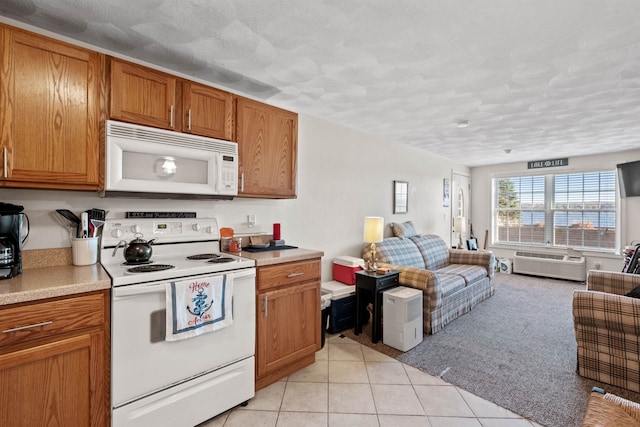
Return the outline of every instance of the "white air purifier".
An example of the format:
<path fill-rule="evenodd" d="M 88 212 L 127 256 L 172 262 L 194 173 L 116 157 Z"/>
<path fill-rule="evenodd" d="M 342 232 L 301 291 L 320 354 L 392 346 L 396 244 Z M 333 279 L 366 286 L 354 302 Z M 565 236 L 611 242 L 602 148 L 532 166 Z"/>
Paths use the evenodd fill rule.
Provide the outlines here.
<path fill-rule="evenodd" d="M 422 313 L 422 291 L 407 287 L 400 286 L 383 292 L 383 343 L 402 351 L 407 351 L 419 344 L 423 340 Z"/>

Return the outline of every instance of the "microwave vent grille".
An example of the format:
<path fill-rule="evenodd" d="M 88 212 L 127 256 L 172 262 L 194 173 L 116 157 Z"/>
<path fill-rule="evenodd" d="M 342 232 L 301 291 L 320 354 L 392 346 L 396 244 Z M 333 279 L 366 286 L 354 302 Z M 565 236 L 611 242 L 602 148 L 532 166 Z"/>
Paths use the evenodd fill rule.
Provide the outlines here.
<path fill-rule="evenodd" d="M 146 142 L 203 150 L 229 155 L 238 155 L 238 150 L 237 143 L 228 141 L 191 135 L 173 131 L 168 131 L 141 126 L 111 121 L 107 121 L 107 135 L 113 137 L 119 137 Z"/>

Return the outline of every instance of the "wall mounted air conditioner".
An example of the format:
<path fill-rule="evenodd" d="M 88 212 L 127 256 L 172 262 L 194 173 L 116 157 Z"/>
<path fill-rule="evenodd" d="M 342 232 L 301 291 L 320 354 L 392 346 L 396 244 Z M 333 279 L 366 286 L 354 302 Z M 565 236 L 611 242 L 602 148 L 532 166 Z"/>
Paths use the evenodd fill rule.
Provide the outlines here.
<path fill-rule="evenodd" d="M 522 251 L 516 251 L 514 256 L 513 269 L 514 273 L 526 274 L 547 277 L 578 281 L 585 281 L 586 277 L 586 262 L 584 256 L 560 254 L 555 254 L 541 253 Z"/>

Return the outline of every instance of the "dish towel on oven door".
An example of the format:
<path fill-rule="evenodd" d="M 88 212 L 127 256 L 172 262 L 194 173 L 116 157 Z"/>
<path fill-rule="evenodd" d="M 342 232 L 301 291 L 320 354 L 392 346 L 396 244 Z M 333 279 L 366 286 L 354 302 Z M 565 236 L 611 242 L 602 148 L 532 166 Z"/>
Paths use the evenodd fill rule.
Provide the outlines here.
<path fill-rule="evenodd" d="M 221 329 L 232 324 L 233 320 L 232 307 L 233 285 L 233 277 L 229 275 L 218 275 L 209 277 L 167 283 L 166 296 L 166 341 L 174 341 L 189 338 Z"/>

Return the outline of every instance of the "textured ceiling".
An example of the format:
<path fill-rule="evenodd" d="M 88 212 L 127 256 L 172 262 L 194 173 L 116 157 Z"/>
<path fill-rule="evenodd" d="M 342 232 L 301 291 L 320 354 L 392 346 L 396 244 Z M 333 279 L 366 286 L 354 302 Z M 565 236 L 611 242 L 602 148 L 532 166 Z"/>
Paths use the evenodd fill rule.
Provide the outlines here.
<path fill-rule="evenodd" d="M 471 166 L 621 151 L 640 147 L 640 2 L 634 0 L 281 0 L 1 0 L 0 15 L 193 76 L 291 110 L 320 117 L 395 142 L 410 145 Z M 456 126 L 460 121 L 470 121 L 466 129 Z"/>

